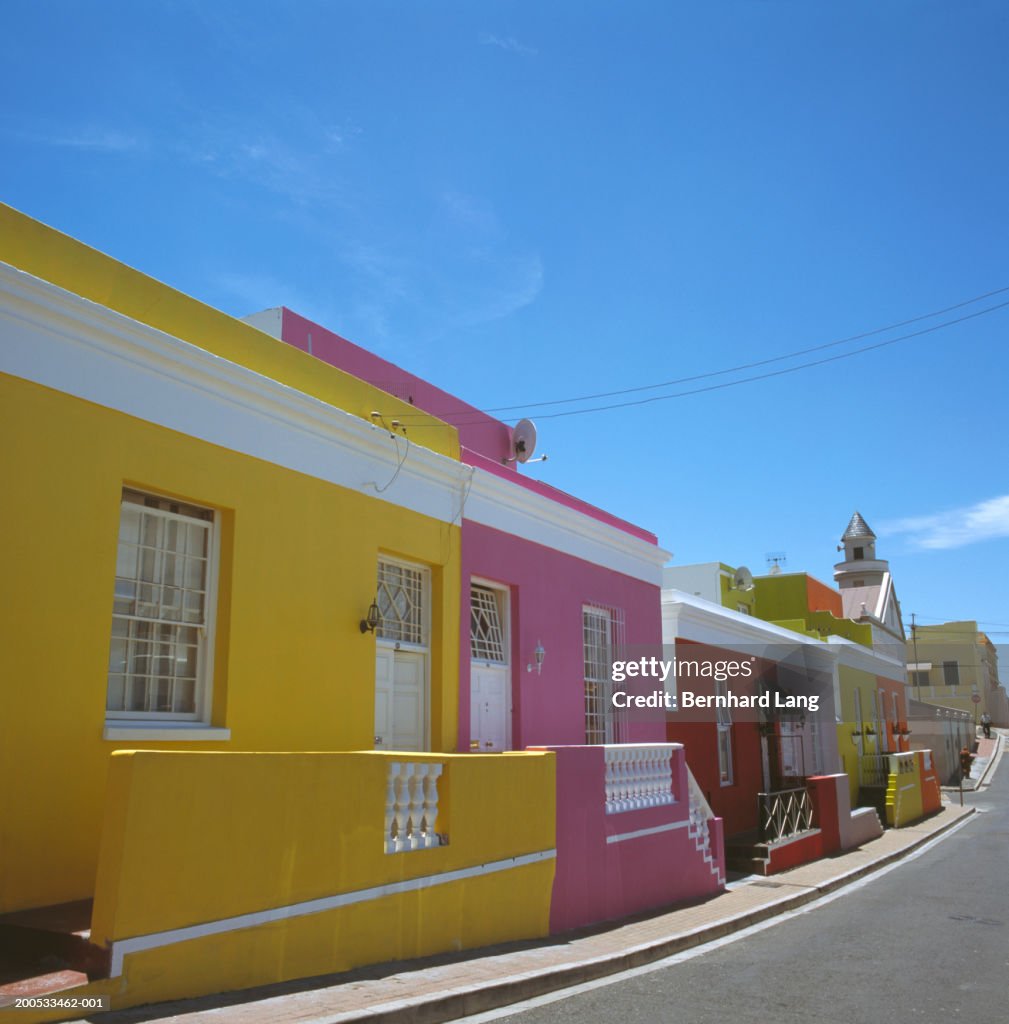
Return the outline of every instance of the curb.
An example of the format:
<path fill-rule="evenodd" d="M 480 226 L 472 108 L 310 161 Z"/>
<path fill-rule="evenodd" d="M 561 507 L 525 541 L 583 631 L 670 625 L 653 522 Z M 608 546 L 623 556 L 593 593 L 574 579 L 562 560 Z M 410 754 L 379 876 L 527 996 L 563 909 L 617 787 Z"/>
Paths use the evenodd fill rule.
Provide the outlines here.
<path fill-rule="evenodd" d="M 432 997 L 398 1001 L 358 1012 L 351 1011 L 315 1017 L 311 1024 L 351 1024 L 358 1021 L 370 1024 L 437 1024 L 496 1009 L 654 962 L 717 939 L 800 907 L 844 887 L 897 861 L 966 820 L 976 810 L 972 807 L 935 831 L 921 836 L 907 846 L 804 891 L 781 899 L 750 912 L 648 944 L 629 948 L 618 953 L 566 966 L 512 977 L 495 984 L 475 986 Z"/>

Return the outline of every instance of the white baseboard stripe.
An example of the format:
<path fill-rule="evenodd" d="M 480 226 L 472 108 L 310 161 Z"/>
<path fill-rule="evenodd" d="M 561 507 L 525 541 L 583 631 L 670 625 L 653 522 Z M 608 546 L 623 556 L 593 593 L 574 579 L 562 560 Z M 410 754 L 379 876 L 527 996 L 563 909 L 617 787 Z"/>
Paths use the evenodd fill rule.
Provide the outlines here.
<path fill-rule="evenodd" d="M 681 821 L 624 833 L 607 836 L 606 840 L 607 844 L 615 843 L 661 833 L 689 826 L 689 819 L 685 819 Z"/>
<path fill-rule="evenodd" d="M 350 905 L 414 891 L 427 889 L 457 881 L 526 866 L 556 858 L 556 849 L 551 849 L 432 875 L 415 878 L 209 922 L 115 941 L 111 945 L 111 977 L 121 976 L 125 955 L 195 939 L 322 912 Z"/>

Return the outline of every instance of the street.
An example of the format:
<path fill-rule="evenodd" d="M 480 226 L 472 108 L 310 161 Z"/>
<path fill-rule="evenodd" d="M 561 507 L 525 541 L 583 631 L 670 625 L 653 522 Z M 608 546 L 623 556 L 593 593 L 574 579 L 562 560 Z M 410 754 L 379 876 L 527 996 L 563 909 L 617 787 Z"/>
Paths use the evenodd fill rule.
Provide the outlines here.
<path fill-rule="evenodd" d="M 519 1012 L 504 1009 L 468 1018 L 470 1022 L 498 1020 L 512 1024 L 553 1024 L 619 1021 L 623 1024 L 653 1024 L 664 1021 L 701 1024 L 789 1022 L 847 1024 L 893 1019 L 942 1024 L 958 1019 L 988 1022 L 1006 1019 L 1009 990 L 1009 896 L 1005 878 L 1009 867 L 1009 768 L 1001 764 L 990 787 L 964 796 L 978 810 L 966 824 L 919 855 L 827 901 L 738 940 L 714 944 L 698 956 L 695 950 L 666 967 L 646 969 L 587 986 L 566 998 L 550 996 Z"/>

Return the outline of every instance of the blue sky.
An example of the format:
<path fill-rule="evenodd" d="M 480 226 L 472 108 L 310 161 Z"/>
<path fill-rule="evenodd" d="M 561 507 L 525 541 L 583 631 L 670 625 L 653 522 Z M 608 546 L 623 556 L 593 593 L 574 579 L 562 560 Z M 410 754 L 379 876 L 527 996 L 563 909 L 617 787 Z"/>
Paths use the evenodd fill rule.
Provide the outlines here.
<path fill-rule="evenodd" d="M 7 2 L 0 46 L 0 199 L 236 316 L 283 303 L 485 408 L 520 405 L 535 416 L 549 461 L 528 471 L 653 530 L 679 563 L 718 559 L 764 571 L 767 552 L 785 551 L 788 569 L 830 579 L 837 539 L 856 507 L 880 535 L 908 620 L 973 617 L 1009 632 L 1009 481 L 1006 470 L 1009 308 L 849 359 L 737 387 L 588 415 L 548 419 L 531 403 L 674 380 L 804 349 L 940 309 L 1009 285 L 1009 197 L 1005 116 L 1009 69 L 1009 8 L 1002 2 L 479 3 L 475 2 Z M 917 328 L 1009 299 L 1007 292 Z M 897 331 L 826 351 L 825 355 L 896 337 Z"/>

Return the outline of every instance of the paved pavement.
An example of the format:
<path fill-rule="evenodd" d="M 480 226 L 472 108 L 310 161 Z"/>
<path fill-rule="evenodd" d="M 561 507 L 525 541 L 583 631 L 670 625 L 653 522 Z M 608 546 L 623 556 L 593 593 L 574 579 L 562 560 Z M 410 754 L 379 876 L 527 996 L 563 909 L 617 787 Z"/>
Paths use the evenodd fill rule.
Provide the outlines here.
<path fill-rule="evenodd" d="M 382 965 L 346 974 L 101 1015 L 102 1024 L 131 1024 L 144 1021 L 178 1024 L 217 1024 L 234 1021 L 244 1024 L 348 1024 L 359 1021 L 373 1024 L 432 1024 L 503 1006 L 653 962 L 800 907 L 900 859 L 963 821 L 975 808 L 947 805 L 937 814 L 910 827 L 890 831 L 866 846 L 764 879 L 751 877 L 729 885 L 728 891 L 699 904 L 567 936 L 391 965 Z"/>
<path fill-rule="evenodd" d="M 976 811 L 959 827 L 890 866 L 807 906 L 731 936 L 643 967 L 457 1022 L 464 1024 L 651 1024 L 661 1021 L 697 1024 L 875 1024 L 893 1019 L 912 1024 L 950 1024 L 957 1021 L 985 1024 L 1006 1019 L 1009 889 L 1003 882 L 1009 834 L 1009 775 L 1003 766 L 983 792 L 966 797 Z"/>

